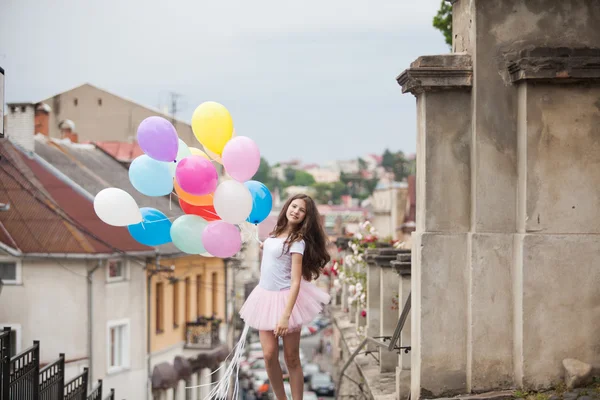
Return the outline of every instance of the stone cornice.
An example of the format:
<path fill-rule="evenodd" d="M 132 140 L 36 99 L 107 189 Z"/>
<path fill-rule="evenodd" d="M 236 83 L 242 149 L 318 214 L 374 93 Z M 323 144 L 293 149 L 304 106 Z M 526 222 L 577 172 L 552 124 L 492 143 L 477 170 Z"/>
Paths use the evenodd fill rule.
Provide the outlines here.
<path fill-rule="evenodd" d="M 450 90 L 470 90 L 472 83 L 473 69 L 470 55 L 466 54 L 448 54 L 444 55 L 424 56 L 418 58 L 410 67 L 397 77 L 397 82 L 402 88 L 403 93 L 409 92 L 415 94 L 422 93 L 427 91 Z"/>
<path fill-rule="evenodd" d="M 516 52 L 504 54 L 510 79 L 514 83 L 525 81 L 541 81 L 551 83 L 573 83 L 585 81 L 600 81 L 600 49 L 596 48 L 530 48 Z"/>

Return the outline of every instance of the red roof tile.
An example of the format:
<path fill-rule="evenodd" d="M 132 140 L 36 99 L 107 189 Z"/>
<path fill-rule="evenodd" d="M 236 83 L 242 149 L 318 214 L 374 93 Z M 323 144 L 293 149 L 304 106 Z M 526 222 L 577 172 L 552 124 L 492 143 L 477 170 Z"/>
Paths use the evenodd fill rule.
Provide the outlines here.
<path fill-rule="evenodd" d="M 131 162 L 140 155 L 144 154 L 137 142 L 132 143 L 113 141 L 107 141 L 103 142 L 95 142 L 96 146 L 120 162 Z"/>
<path fill-rule="evenodd" d="M 0 140 L 0 202 L 10 203 L 10 210 L 0 213 L 0 241 L 7 245 L 24 253 L 114 253 L 118 249 L 125 251 L 148 251 L 152 249 L 138 243 L 130 237 L 126 228 L 106 225 L 95 215 L 92 202 L 77 192 L 70 186 L 57 178 L 34 160 L 27 157 L 6 140 Z M 95 240 L 90 236 L 97 236 L 100 240 Z"/>

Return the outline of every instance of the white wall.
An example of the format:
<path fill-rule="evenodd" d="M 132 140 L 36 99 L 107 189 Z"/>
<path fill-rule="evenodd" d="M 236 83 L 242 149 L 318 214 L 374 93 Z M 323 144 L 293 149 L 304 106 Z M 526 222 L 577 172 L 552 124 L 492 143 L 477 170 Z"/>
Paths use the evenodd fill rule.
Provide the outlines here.
<path fill-rule="evenodd" d="M 87 269 L 97 265 L 97 260 L 88 265 L 83 261 L 26 260 L 21 262 L 22 284 L 5 286 L 0 297 L 0 326 L 11 324 L 20 324 L 20 351 L 30 346 L 34 340 L 40 340 L 40 357 L 42 363 L 51 362 L 64 352 L 66 360 L 84 359 L 68 364 L 65 371 L 67 380 L 79 373 L 88 365 L 88 300 Z M 145 287 L 145 275 L 141 265 L 132 263 L 128 269 L 130 277 L 122 282 L 107 283 L 105 266 L 101 266 L 93 275 L 93 319 L 92 323 L 93 335 L 92 380 L 103 379 L 105 389 L 115 388 L 118 398 L 145 399 L 146 378 Z M 126 353 L 129 360 L 129 367 L 117 373 L 107 374 L 108 336 L 108 323 L 115 320 L 129 320 L 129 349 Z"/>

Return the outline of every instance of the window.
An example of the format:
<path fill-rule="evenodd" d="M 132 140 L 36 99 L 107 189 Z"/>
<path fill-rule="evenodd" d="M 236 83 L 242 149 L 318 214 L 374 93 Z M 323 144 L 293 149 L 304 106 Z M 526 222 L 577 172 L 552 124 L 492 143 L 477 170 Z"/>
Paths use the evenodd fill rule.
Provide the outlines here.
<path fill-rule="evenodd" d="M 173 327 L 178 329 L 179 323 L 179 281 L 175 281 L 173 284 Z"/>
<path fill-rule="evenodd" d="M 156 332 L 161 334 L 164 330 L 164 283 L 160 282 L 156 284 L 156 317 L 155 315 L 156 321 Z"/>
<path fill-rule="evenodd" d="M 129 320 L 121 320 L 117 321 L 108 321 L 108 344 L 107 348 L 108 352 L 107 358 L 108 362 L 108 373 L 117 372 L 129 367 Z"/>
<path fill-rule="evenodd" d="M 189 277 L 186 277 L 185 280 L 185 295 L 184 293 L 185 299 L 184 309 L 185 311 L 184 318 L 184 322 L 188 322 L 189 318 L 190 318 L 191 296 L 191 282 Z"/>
<path fill-rule="evenodd" d="M 118 260 L 108 260 L 107 265 L 107 281 L 110 282 L 122 281 L 126 279 L 126 274 L 125 261 L 116 259 Z"/>
<path fill-rule="evenodd" d="M 78 104 L 78 98 L 74 98 L 74 105 L 77 106 Z"/>
<path fill-rule="evenodd" d="M 4 284 L 21 284 L 21 264 L 19 260 L 12 259 L 8 258 L 0 258 L 0 278 Z"/>
<path fill-rule="evenodd" d="M 218 284 L 217 286 L 218 279 L 218 275 L 215 271 L 212 274 L 212 288 L 211 286 L 212 294 L 212 316 L 216 316 L 218 312 Z"/>
<path fill-rule="evenodd" d="M 98 105 L 101 106 L 102 106 L 102 98 L 98 98 Z"/>
<path fill-rule="evenodd" d="M 196 289 L 197 295 L 196 293 L 197 307 L 197 317 L 201 317 L 203 315 L 204 309 L 203 305 L 204 303 L 203 294 L 204 296 L 202 275 L 197 275 L 196 280 Z"/>

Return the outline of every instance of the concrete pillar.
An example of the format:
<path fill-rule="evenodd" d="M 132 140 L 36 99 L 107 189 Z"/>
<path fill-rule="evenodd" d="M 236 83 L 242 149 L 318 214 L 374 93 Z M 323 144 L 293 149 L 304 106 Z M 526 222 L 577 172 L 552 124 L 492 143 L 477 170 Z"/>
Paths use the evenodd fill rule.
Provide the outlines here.
<path fill-rule="evenodd" d="M 381 269 L 372 257 L 369 257 L 367 264 L 367 333 L 370 338 L 380 336 L 380 324 L 382 316 L 380 312 L 381 301 L 380 294 L 381 290 L 380 283 Z M 377 346 L 371 344 L 367 344 L 368 350 L 377 351 Z"/>
<path fill-rule="evenodd" d="M 600 269 L 593 267 L 600 256 L 599 197 L 597 188 L 600 183 L 600 105 L 600 18 L 596 3 L 583 0 L 548 0 L 542 3 L 523 0 L 505 0 L 500 2 L 453 0 L 453 54 L 421 57 L 397 79 L 404 91 L 413 93 L 417 99 L 417 228 L 413 237 L 411 398 L 440 396 L 521 386 L 527 389 L 544 389 L 561 378 L 563 357 L 576 357 L 594 365 L 600 363 L 600 340 L 591 323 L 578 324 L 578 338 L 573 338 L 568 326 L 600 317 L 600 300 L 591 286 L 600 279 Z"/>
<path fill-rule="evenodd" d="M 413 237 L 411 286 L 412 298 L 411 325 L 411 398 L 418 399 L 422 393 L 437 395 L 466 392 L 467 346 L 467 235 L 470 225 L 471 185 L 471 117 L 468 112 L 471 102 L 472 69 L 470 55 L 456 55 L 419 57 L 398 79 L 404 90 L 416 94 L 418 119 L 417 146 L 417 226 Z"/>
<path fill-rule="evenodd" d="M 397 273 L 388 263 L 388 266 L 380 266 L 380 280 L 378 293 L 380 297 L 380 312 L 381 318 L 379 318 L 379 336 L 392 336 L 398 321 L 396 312 L 392 310 L 393 304 L 393 300 L 398 294 L 399 283 L 400 279 Z M 390 352 L 386 349 L 379 348 L 380 373 L 394 372 L 398 364 L 398 357 L 396 351 Z"/>
<path fill-rule="evenodd" d="M 408 253 L 402 253 L 397 255 L 397 260 L 391 263 L 396 272 L 399 276 L 398 283 L 398 303 L 397 318 L 400 318 L 401 314 L 411 292 L 411 260 L 412 256 L 410 252 Z M 398 399 L 406 399 L 409 395 L 411 391 L 411 352 L 402 351 L 396 354 L 397 359 L 396 380 L 396 391 Z M 400 347 L 406 347 L 411 346 L 411 320 L 409 315 L 401 332 L 399 344 Z"/>

